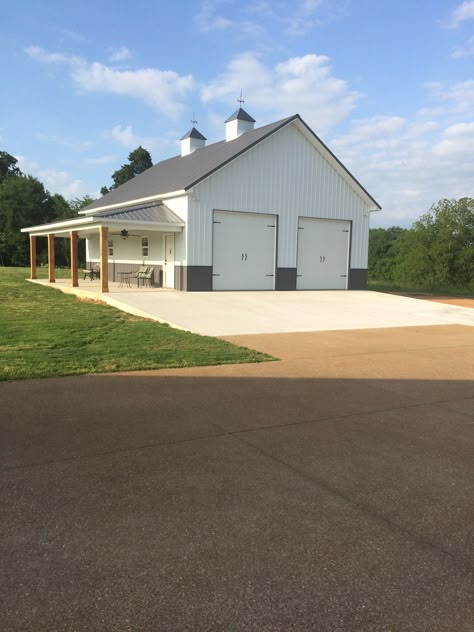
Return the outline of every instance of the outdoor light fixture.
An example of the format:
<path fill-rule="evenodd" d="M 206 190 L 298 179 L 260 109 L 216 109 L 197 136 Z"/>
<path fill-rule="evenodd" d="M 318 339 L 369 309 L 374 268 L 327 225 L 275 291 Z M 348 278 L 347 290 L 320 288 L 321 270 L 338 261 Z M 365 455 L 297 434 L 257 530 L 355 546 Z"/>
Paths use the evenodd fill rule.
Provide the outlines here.
<path fill-rule="evenodd" d="M 125 229 L 123 229 L 120 233 L 122 239 L 127 239 L 128 235 L 128 231 Z"/>

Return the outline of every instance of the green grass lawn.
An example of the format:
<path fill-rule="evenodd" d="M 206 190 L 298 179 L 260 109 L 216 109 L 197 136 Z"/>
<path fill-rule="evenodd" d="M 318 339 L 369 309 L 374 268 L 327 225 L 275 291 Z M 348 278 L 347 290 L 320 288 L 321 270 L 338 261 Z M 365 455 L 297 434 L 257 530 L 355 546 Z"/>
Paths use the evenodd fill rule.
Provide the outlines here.
<path fill-rule="evenodd" d="M 446 296 L 470 298 L 474 298 L 474 291 L 470 288 L 443 287 L 435 288 L 425 288 L 421 286 L 405 285 L 398 285 L 393 282 L 369 279 L 368 284 L 368 289 L 370 290 L 391 293 L 391 292 L 408 293 L 412 294 L 415 293 L 424 294 L 432 296 Z"/>
<path fill-rule="evenodd" d="M 0 380 L 8 380 L 96 373 L 267 361 L 273 359 L 267 355 L 217 339 L 174 329 L 169 326 L 127 314 L 109 306 L 81 301 L 72 295 L 24 281 L 30 272 L 27 268 L 0 268 Z M 68 276 L 70 271 L 57 270 L 57 277 Z M 40 276 L 46 276 L 46 269 L 38 271 Z"/>

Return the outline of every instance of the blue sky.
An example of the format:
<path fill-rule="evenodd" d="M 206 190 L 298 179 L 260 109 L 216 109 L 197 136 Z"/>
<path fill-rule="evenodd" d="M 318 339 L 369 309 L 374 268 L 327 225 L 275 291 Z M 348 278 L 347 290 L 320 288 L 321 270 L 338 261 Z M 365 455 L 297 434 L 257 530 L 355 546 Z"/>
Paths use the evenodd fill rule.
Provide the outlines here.
<path fill-rule="evenodd" d="M 384 210 L 372 216 L 372 226 L 409 225 L 439 199 L 474 195 L 474 1 L 316 0 L 271 1 L 219 0 L 161 2 L 142 0 L 127 2 L 103 0 L 77 2 L 24 0 L 20 12 L 14 3 L 4 3 L 0 27 L 2 95 L 0 101 L 0 149 L 17 156 L 23 170 L 40 178 L 51 192 L 60 192 L 68 198 L 96 193 L 139 143 L 149 150 L 155 162 L 179 153 L 178 139 L 189 129 L 193 111 L 198 121 L 197 128 L 212 142 L 224 138 L 224 120 L 238 106 L 237 99 L 242 88 L 246 110 L 262 125 L 298 112 L 381 204 Z"/>

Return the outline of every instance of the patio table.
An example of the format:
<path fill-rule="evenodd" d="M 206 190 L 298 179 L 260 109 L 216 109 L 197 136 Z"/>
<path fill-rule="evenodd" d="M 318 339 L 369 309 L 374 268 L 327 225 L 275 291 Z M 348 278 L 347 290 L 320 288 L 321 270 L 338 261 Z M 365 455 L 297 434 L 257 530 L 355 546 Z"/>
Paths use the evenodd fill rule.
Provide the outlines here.
<path fill-rule="evenodd" d="M 131 287 L 130 280 L 131 276 L 135 273 L 132 271 L 126 271 L 124 272 L 118 272 L 118 274 L 120 278 L 119 287 L 123 287 L 125 285 L 130 288 Z"/>

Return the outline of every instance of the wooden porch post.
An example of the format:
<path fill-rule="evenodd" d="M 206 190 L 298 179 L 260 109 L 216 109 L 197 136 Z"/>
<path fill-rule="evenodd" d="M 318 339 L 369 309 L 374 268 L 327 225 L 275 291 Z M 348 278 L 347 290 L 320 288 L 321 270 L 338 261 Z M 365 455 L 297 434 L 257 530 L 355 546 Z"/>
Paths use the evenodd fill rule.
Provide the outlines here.
<path fill-rule="evenodd" d="M 37 279 L 36 260 L 36 237 L 30 234 L 29 238 L 30 242 L 30 279 Z"/>
<path fill-rule="evenodd" d="M 109 292 L 108 281 L 108 227 L 102 226 L 100 228 L 100 268 L 101 290 L 104 293 Z"/>
<path fill-rule="evenodd" d="M 48 234 L 48 279 L 50 283 L 55 283 L 55 262 L 54 239 L 54 234 Z"/>
<path fill-rule="evenodd" d="M 78 235 L 77 231 L 70 231 L 70 252 L 71 274 L 71 283 L 72 287 L 78 287 Z"/>

